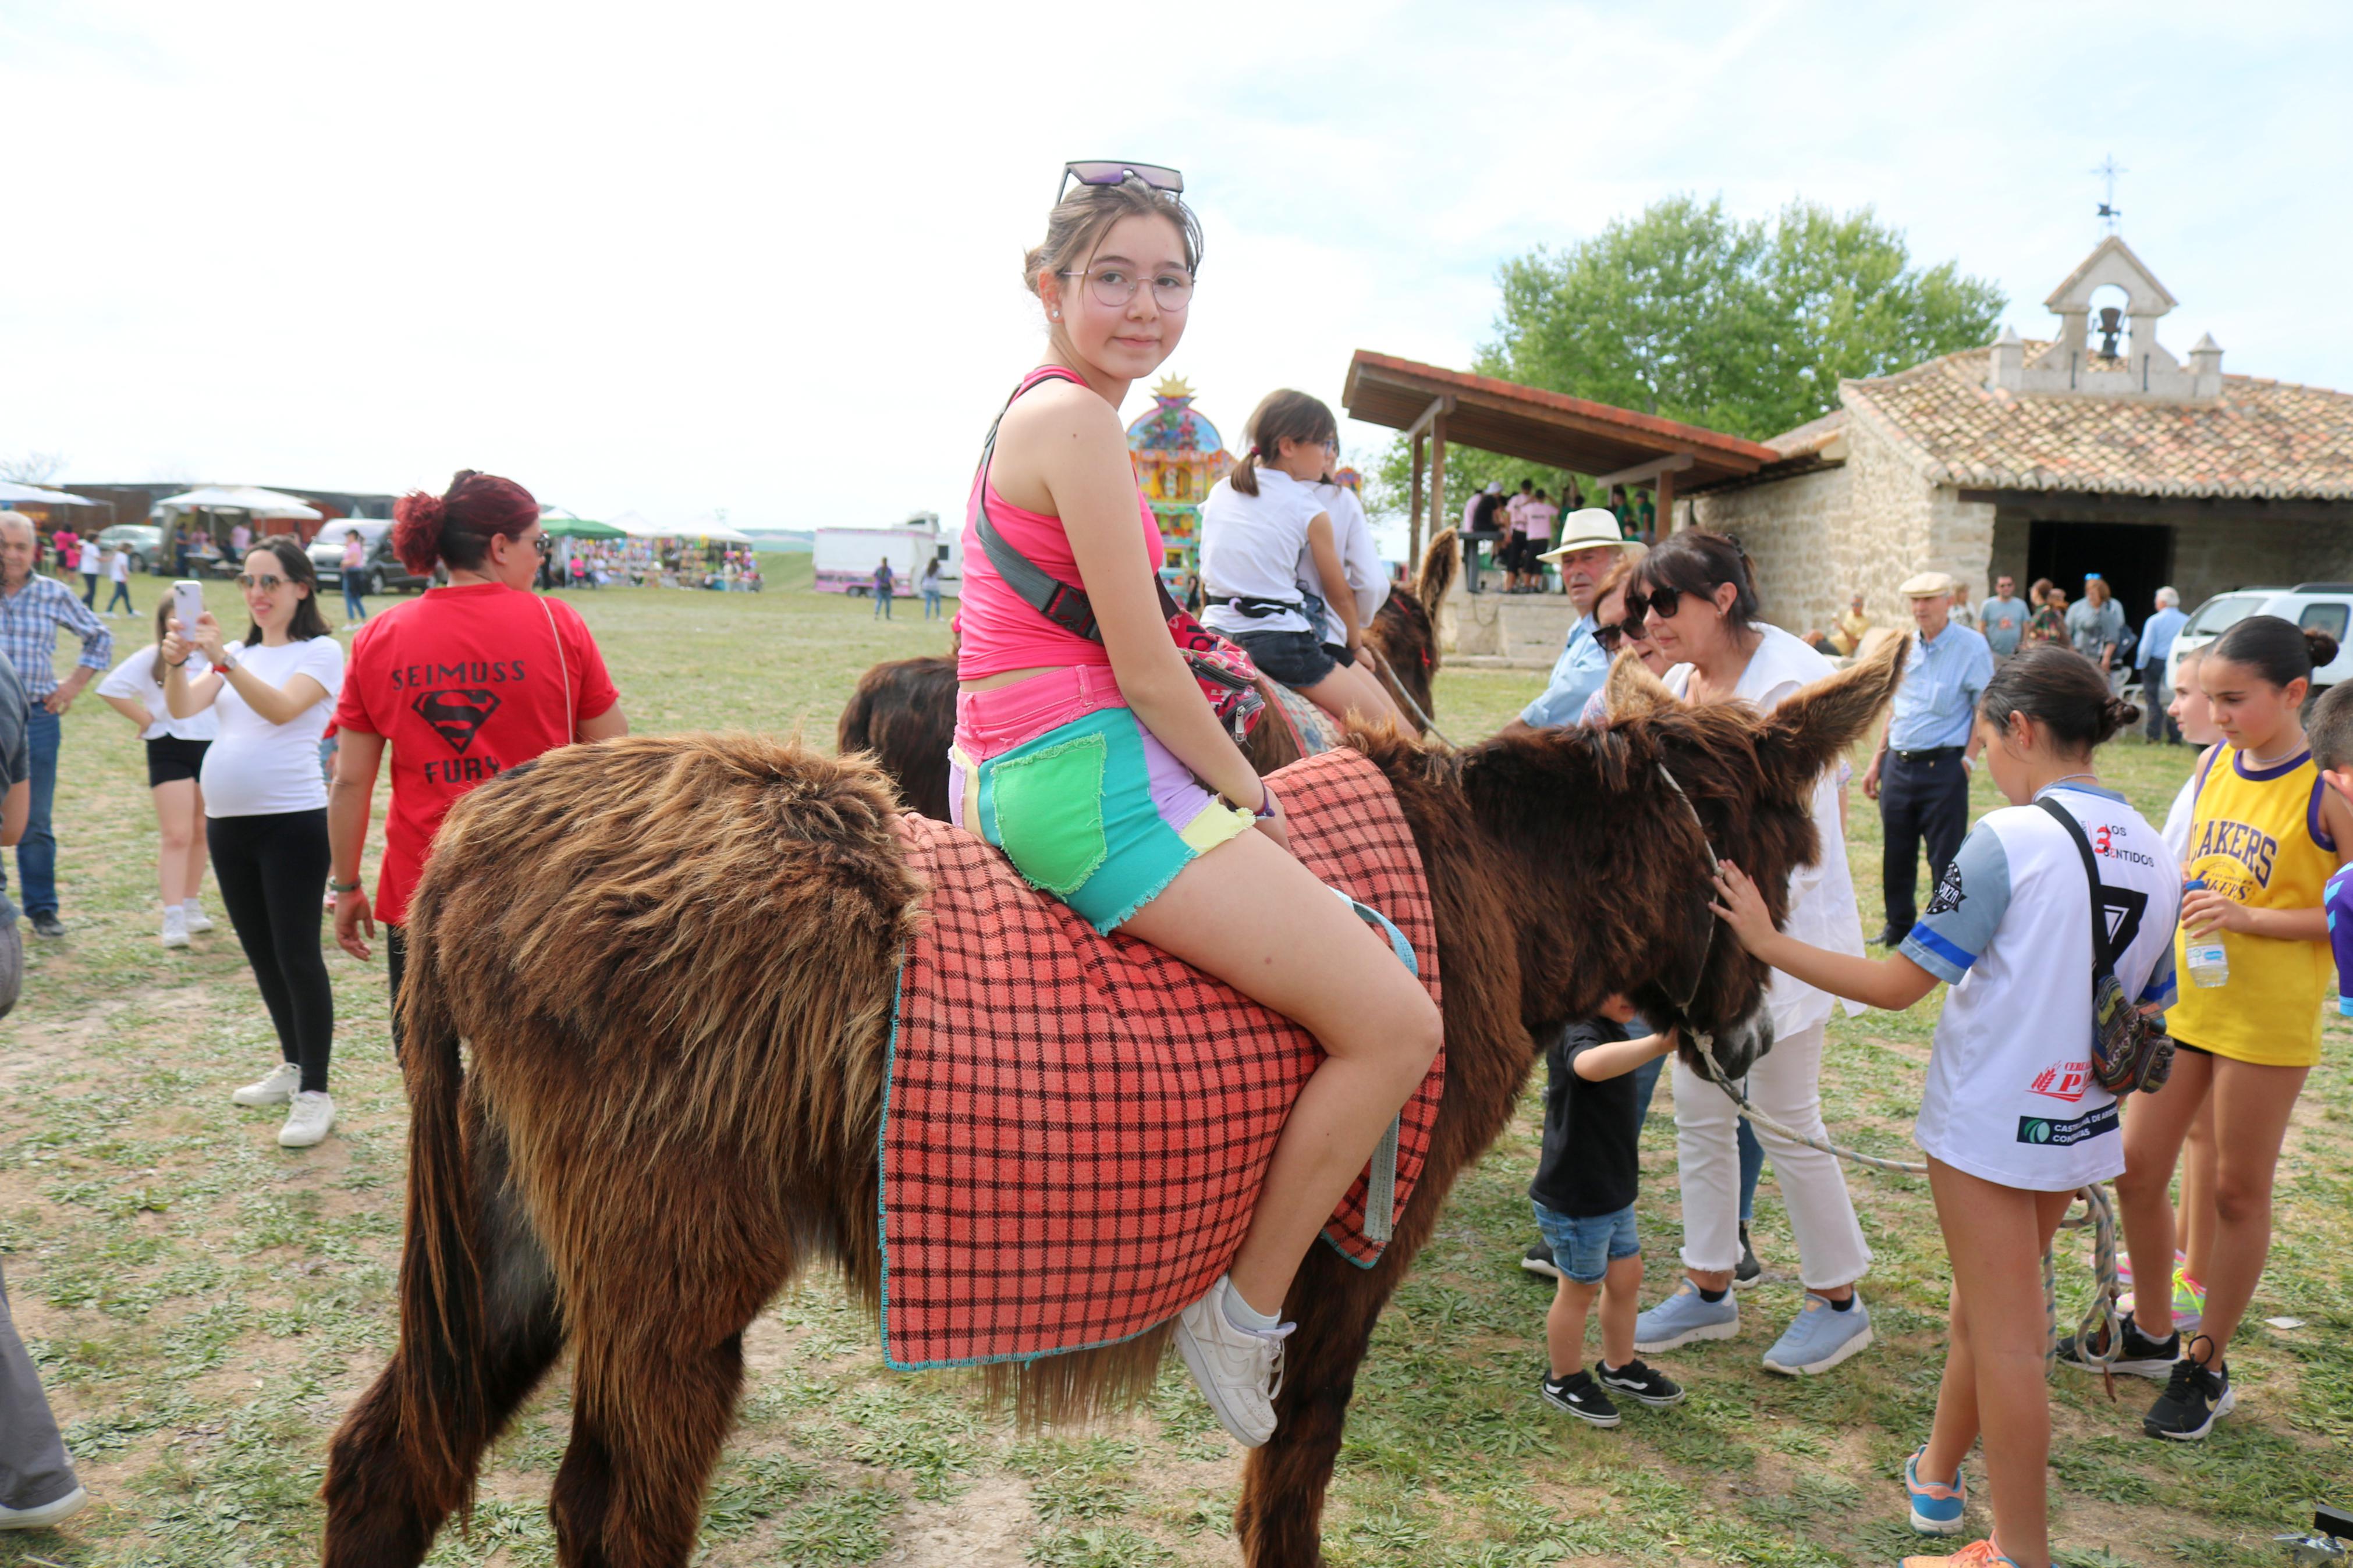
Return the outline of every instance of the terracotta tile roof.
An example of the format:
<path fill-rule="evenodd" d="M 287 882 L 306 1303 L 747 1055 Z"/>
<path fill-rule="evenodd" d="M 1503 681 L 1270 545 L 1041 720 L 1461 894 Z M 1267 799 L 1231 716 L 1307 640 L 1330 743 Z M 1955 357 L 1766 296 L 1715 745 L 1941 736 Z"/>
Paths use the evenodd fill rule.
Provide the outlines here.
<path fill-rule="evenodd" d="M 1947 354 L 1892 376 L 1841 384 L 1845 408 L 1895 445 L 1931 482 L 1974 488 L 2200 497 L 2353 500 L 2353 395 L 2326 389 L 2227 374 L 2220 396 L 2205 403 L 2167 403 L 2098 396 L 1988 391 L 1989 348 Z M 1821 437 L 1820 419 L 1770 443 L 1794 458 Z M 2029 342 L 2029 358 L 2043 345 Z"/>

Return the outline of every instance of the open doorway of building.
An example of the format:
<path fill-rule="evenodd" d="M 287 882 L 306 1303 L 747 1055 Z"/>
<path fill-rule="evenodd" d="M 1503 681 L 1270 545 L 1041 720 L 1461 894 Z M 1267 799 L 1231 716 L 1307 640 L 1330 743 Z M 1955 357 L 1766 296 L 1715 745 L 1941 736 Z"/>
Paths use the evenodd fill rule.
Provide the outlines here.
<path fill-rule="evenodd" d="M 2109 522 L 2035 521 L 2031 523 L 2025 584 L 2044 577 L 2066 592 L 2071 605 L 2083 598 L 2084 574 L 2095 572 L 2105 579 L 2125 610 L 2127 623 L 2137 630 L 2152 612 L 2155 589 L 2167 584 L 2172 569 L 2173 531 L 2169 525 Z"/>

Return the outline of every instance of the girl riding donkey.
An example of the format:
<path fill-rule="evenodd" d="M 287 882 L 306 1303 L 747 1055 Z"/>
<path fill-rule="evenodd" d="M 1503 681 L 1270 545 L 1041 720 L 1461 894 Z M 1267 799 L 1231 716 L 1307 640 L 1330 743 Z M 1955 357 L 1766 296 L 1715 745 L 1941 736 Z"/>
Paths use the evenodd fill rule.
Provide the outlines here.
<path fill-rule="evenodd" d="M 1180 1318 L 1176 1342 L 1222 1425 L 1246 1447 L 1271 1436 L 1285 1299 L 1302 1258 L 1400 1106 L 1421 1081 L 1440 1043 L 1440 1017 L 1427 993 L 1377 936 L 1286 851 L 1282 813 L 1203 695 L 1159 608 L 1160 532 L 1136 483 L 1118 409 L 1130 387 L 1169 357 L 1186 328 L 1201 238 L 1176 172 L 1137 165 L 1071 165 L 1080 185 L 1051 210 L 1045 241 L 1027 256 L 1023 276 L 1046 313 L 1047 355 L 1014 392 L 975 480 L 966 526 L 956 724 L 948 794 L 955 820 L 1003 849 L 1026 878 L 1106 932 L 1119 928 L 1219 978 L 1309 1029 L 1328 1054 L 1293 1109 L 1247 1234 L 1226 1276 Z M 983 521 L 1036 567 L 1085 594 L 1100 641 L 1066 629 L 1006 583 L 983 539 Z M 1300 544 L 1294 535 L 1278 554 L 1285 589 Z"/>
<path fill-rule="evenodd" d="M 1988 814 L 1964 841 L 1922 919 L 1884 961 L 1823 950 L 1777 931 L 1753 881 L 1728 861 L 1718 869 L 1719 912 L 1745 949 L 1785 973 L 1835 994 L 1889 1009 L 1910 1008 L 1942 981 L 1953 985 L 1939 1016 L 1916 1132 L 1953 1269 L 1950 1344 L 1930 1436 L 1904 1468 L 1913 1528 L 1925 1534 L 1959 1534 L 1966 1520 L 1962 1461 L 1982 1435 L 1995 1531 L 1949 1558 L 1906 1558 L 1906 1568 L 2049 1568 L 2047 1468 L 2050 1432 L 2041 1259 L 2079 1186 L 2116 1178 L 2127 1165 L 2116 1100 L 2093 1077 L 2094 924 L 2108 931 L 2113 974 L 2145 1010 L 2167 1005 L 2174 993 L 2172 937 L 2181 897 L 2178 867 L 2158 832 L 2094 773 L 2094 748 L 2139 715 L 2112 695 L 2098 667 L 2063 646 L 2024 647 L 1990 679 L 1976 716 L 1993 780 L 2010 807 Z M 2021 1030 L 2021 1017 L 2048 1026 Z"/>

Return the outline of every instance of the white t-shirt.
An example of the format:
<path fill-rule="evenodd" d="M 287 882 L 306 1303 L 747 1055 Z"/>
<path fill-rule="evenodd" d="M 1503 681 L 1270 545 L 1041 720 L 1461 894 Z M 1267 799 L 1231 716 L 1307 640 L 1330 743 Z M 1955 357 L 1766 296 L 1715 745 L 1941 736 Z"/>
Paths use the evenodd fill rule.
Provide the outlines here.
<path fill-rule="evenodd" d="M 1972 829 L 1900 951 L 1951 985 L 1937 1025 L 1915 1142 L 1935 1159 L 1988 1181 L 2029 1191 L 2061 1192 L 2118 1176 L 2125 1165 L 2118 1105 L 2091 1077 L 2093 958 L 2086 879 L 2081 855 L 2071 836 L 2036 805 L 1991 811 Z M 2105 919 L 2125 944 L 2116 976 L 2135 1002 L 2168 1005 L 2175 996 L 2173 938 L 2180 900 L 2180 868 L 2158 834 L 2120 795 L 2087 785 L 2061 784 L 2044 790 L 2082 825 L 2099 861 Z"/>
<path fill-rule="evenodd" d="M 107 673 L 96 688 L 98 695 L 140 701 L 155 719 L 142 732 L 142 739 L 153 741 L 168 737 L 192 741 L 215 740 L 217 727 L 216 703 L 185 720 L 170 717 L 162 680 L 153 678 L 156 650 L 153 644 L 139 648 Z M 192 681 L 211 670 L 202 652 L 192 651 L 183 671 Z"/>
<path fill-rule="evenodd" d="M 1811 811 L 1821 849 L 1819 863 L 1796 868 L 1788 879 L 1788 912 L 1783 927 L 1788 934 L 1813 946 L 1860 956 L 1863 952 L 1860 921 L 1840 820 L 1838 770 L 1827 768 L 1815 785 Z M 1756 623 L 1763 637 L 1735 688 L 1734 696 L 1761 713 L 1770 713 L 1798 690 L 1835 672 L 1832 663 L 1798 637 L 1769 624 Z M 1777 1036 L 1788 1037 L 1828 1020 L 1833 1000 L 1831 994 L 1777 970 L 1768 984 L 1767 1001 Z M 1686 664 L 1672 667 L 1662 679 L 1677 698 L 1686 698 L 1694 668 Z M 1851 1016 L 1866 1010 L 1852 1001 L 1843 1004 Z"/>
<path fill-rule="evenodd" d="M 1356 595 L 1359 626 L 1367 626 L 1388 596 L 1391 586 L 1379 557 L 1366 514 L 1355 493 L 1344 486 L 1318 484 L 1308 488 L 1324 503 L 1334 526 L 1335 542 L 1347 580 Z M 1303 543 L 1294 574 L 1300 593 L 1323 597 L 1322 577 L 1309 549 Z M 1327 643 L 1337 644 L 1345 640 L 1345 627 L 1337 612 L 1326 604 L 1319 636 Z"/>
<path fill-rule="evenodd" d="M 2192 823 L 2197 788 L 2202 779 L 2207 764 L 2202 755 L 2200 763 L 2184 783 L 2170 807 L 2161 835 L 2163 841 L 2178 861 L 2188 858 L 2188 842 Z"/>
<path fill-rule="evenodd" d="M 111 582 L 126 584 L 129 579 L 130 555 L 126 547 L 118 546 L 109 560 L 109 572 Z"/>
<path fill-rule="evenodd" d="M 94 540 L 84 540 L 79 543 L 78 554 L 78 569 L 81 574 L 95 575 L 101 565 L 101 554 L 100 547 Z"/>
<path fill-rule="evenodd" d="M 1233 489 L 1230 479 L 1218 480 L 1202 505 L 1199 560 L 1204 604 L 1203 625 L 1229 636 L 1243 632 L 1313 632 L 1305 615 L 1294 567 L 1306 544 L 1308 524 L 1328 509 L 1317 489 L 1299 482 L 1277 468 L 1257 468 L 1258 495 L 1249 497 Z M 1236 596 L 1283 602 L 1303 607 L 1261 615 L 1246 614 L 1225 602 Z"/>
<path fill-rule="evenodd" d="M 224 683 L 212 705 L 219 716 L 216 738 L 206 754 L 200 780 L 208 817 L 273 815 L 323 808 L 327 800 L 318 748 L 343 679 L 344 650 L 332 636 L 321 636 L 275 647 L 227 644 L 227 653 L 255 676 L 281 689 L 297 675 L 309 675 L 325 689 L 323 698 L 285 724 L 272 724 L 257 714 L 233 688 Z"/>

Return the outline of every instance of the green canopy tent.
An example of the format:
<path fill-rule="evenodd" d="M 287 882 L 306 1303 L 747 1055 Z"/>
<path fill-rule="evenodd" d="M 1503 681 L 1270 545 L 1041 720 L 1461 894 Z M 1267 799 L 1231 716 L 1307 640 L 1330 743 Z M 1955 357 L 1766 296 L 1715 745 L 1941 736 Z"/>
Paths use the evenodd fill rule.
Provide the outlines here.
<path fill-rule="evenodd" d="M 545 534 L 554 537 L 603 540 L 615 540 L 628 537 L 624 531 L 605 522 L 572 517 L 543 517 L 542 523 Z"/>

